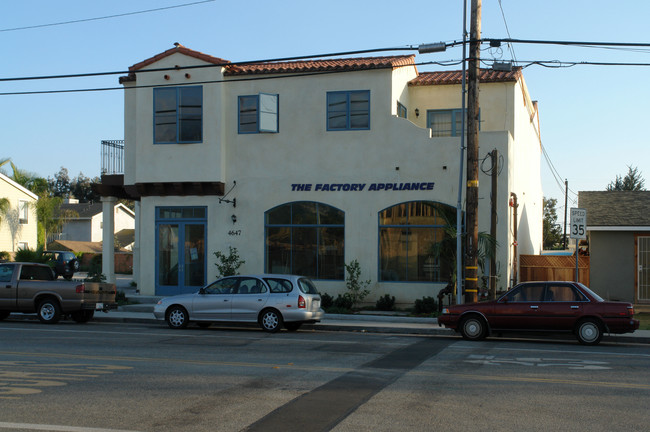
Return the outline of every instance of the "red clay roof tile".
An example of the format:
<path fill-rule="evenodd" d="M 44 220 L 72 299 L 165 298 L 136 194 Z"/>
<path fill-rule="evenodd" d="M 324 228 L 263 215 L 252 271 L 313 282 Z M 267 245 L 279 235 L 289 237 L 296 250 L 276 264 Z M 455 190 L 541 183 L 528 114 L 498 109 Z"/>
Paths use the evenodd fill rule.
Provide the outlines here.
<path fill-rule="evenodd" d="M 223 64 L 225 65 L 230 63 L 230 61 L 208 55 L 201 52 L 195 51 L 185 47 L 179 43 L 175 43 L 175 47 L 167 50 L 150 58 L 135 64 L 129 68 L 129 71 L 135 71 L 158 61 L 175 53 L 181 53 L 196 58 L 200 59 L 209 63 L 218 64 Z"/>
<path fill-rule="evenodd" d="M 441 85 L 462 84 L 462 71 L 437 71 L 435 72 L 423 72 L 417 77 L 409 82 L 409 86 L 430 85 Z M 480 82 L 501 82 L 516 81 L 522 76 L 521 67 L 516 67 L 509 71 L 496 71 L 489 69 L 480 69 L 479 78 Z"/>
<path fill-rule="evenodd" d="M 403 56 L 396 56 L 349 58 L 326 59 L 299 61 L 258 63 L 246 64 L 234 64 L 226 66 L 225 75 L 243 75 L 266 74 L 310 72 L 333 71 L 349 71 L 374 69 L 393 68 L 403 66 L 414 65 L 414 55 L 407 55 Z"/>

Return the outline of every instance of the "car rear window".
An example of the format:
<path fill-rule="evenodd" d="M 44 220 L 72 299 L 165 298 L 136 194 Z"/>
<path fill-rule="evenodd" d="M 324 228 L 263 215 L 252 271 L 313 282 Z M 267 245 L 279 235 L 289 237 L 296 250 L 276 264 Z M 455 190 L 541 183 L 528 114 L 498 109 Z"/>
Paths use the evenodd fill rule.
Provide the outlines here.
<path fill-rule="evenodd" d="M 298 285 L 301 291 L 306 294 L 319 294 L 318 290 L 317 289 L 311 280 L 306 278 L 302 278 L 298 280 Z"/>
<path fill-rule="evenodd" d="M 266 278 L 265 280 L 269 286 L 271 293 L 287 293 L 292 291 L 293 287 L 290 281 L 285 279 L 275 278 Z"/>

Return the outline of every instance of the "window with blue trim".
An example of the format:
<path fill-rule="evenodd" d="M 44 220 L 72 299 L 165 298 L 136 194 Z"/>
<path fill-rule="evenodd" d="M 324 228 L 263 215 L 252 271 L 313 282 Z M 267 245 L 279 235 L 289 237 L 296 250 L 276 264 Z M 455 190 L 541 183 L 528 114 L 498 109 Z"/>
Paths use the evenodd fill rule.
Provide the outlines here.
<path fill-rule="evenodd" d="M 403 118 L 407 118 L 407 108 L 402 104 L 398 101 L 397 104 L 397 116 Z"/>
<path fill-rule="evenodd" d="M 257 95 L 238 96 L 238 131 L 241 134 L 256 133 L 277 133 L 279 130 L 279 108 L 279 95 L 272 94 L 261 93 Z"/>
<path fill-rule="evenodd" d="M 333 131 L 340 130 L 366 130 L 370 129 L 370 90 L 362 91 L 340 91 L 327 93 L 327 130 Z"/>
<path fill-rule="evenodd" d="M 329 205 L 313 202 L 294 202 L 275 207 L 265 213 L 265 272 L 272 273 L 297 274 L 317 279 L 344 280 L 344 212 Z"/>
<path fill-rule="evenodd" d="M 452 254 L 455 250 L 455 238 L 446 233 L 446 229 L 453 218 L 456 208 L 438 203 L 426 201 L 415 201 L 400 204 L 387 208 L 379 213 L 379 231 L 380 281 L 396 281 L 437 282 L 450 281 L 454 266 Z"/>
<path fill-rule="evenodd" d="M 154 144 L 180 143 L 194 143 L 202 141 L 202 86 L 185 86 L 183 87 L 167 87 L 154 89 Z"/>
<path fill-rule="evenodd" d="M 427 110 L 427 127 L 432 129 L 432 136 L 437 137 L 460 136 L 462 128 L 462 109 L 449 109 L 447 110 Z M 467 122 L 465 122 L 465 130 L 467 130 Z"/>

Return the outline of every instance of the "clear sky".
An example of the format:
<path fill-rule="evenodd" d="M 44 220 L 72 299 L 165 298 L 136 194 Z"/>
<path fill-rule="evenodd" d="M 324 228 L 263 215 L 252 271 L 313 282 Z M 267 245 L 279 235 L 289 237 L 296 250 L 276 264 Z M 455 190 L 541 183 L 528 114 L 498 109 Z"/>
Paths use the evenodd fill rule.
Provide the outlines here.
<path fill-rule="evenodd" d="M 0 17 L 0 40 L 3 46 L 0 78 L 121 71 L 140 61 L 171 48 L 176 41 L 189 48 L 232 61 L 243 61 L 462 40 L 463 0 L 431 0 L 424 2 L 333 0 L 318 2 L 306 0 L 280 0 L 214 1 L 144 13 L 130 13 L 191 3 L 199 0 L 58 0 L 3 1 Z M 639 168 L 650 190 L 650 155 L 646 104 L 650 99 L 649 66 L 577 66 L 557 69 L 532 64 L 523 70 L 532 99 L 539 102 L 542 143 L 563 185 L 564 178 L 569 181 L 569 207 L 577 206 L 577 191 L 602 190 L 618 175 L 625 175 L 629 165 Z M 0 95 L 0 158 L 10 158 L 20 168 L 48 178 L 65 166 L 73 178 L 81 172 L 89 178 L 100 175 L 100 140 L 123 139 L 123 93 L 119 90 L 110 91 L 36 95 Z M 487 38 L 650 43 L 646 30 L 650 7 L 649 0 L 626 0 L 615 2 L 600 0 L 547 0 L 543 2 L 527 0 L 483 0 L 482 37 Z M 497 49 L 483 49 L 481 56 L 485 61 L 515 59 L 523 66 L 535 61 L 650 63 L 650 49 L 611 49 L 549 45 L 515 44 Z M 0 93 L 23 91 L 118 87 L 118 74 L 98 77 L 52 80 L 0 82 Z M 546 160 L 542 158 L 542 179 L 545 196 L 557 198 L 561 210 L 565 196 Z M 416 62 L 458 60 L 462 55 L 459 47 L 445 52 L 417 56 Z M 460 67 L 418 66 L 420 71 L 460 69 Z M 23 29 L 18 28 L 71 21 L 81 22 Z M 119 17 L 90 20 L 115 15 Z"/>

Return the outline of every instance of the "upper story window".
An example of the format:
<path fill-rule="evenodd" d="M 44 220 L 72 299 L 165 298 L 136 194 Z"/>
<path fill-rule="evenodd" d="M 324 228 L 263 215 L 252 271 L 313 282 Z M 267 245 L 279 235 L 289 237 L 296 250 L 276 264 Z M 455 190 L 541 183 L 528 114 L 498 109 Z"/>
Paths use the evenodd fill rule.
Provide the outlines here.
<path fill-rule="evenodd" d="M 327 93 L 327 130 L 366 130 L 370 129 L 370 90 L 362 91 L 340 91 Z"/>
<path fill-rule="evenodd" d="M 279 130 L 279 118 L 278 113 L 279 99 L 279 95 L 261 93 L 257 95 L 238 96 L 238 131 L 241 134 L 256 133 L 277 133 Z"/>
<path fill-rule="evenodd" d="M 21 200 L 19 202 L 19 224 L 28 224 L 29 220 L 29 204 L 27 201 Z"/>
<path fill-rule="evenodd" d="M 407 118 L 407 108 L 402 104 L 398 101 L 397 104 L 397 116 L 403 118 Z"/>
<path fill-rule="evenodd" d="M 462 128 L 462 109 L 450 109 L 448 110 L 427 110 L 427 127 L 432 128 L 432 136 L 437 137 L 460 136 Z M 465 124 L 465 130 L 467 130 L 467 121 Z"/>
<path fill-rule="evenodd" d="M 202 86 L 185 86 L 181 87 L 154 88 L 154 144 L 177 143 L 193 143 L 202 141 Z"/>

